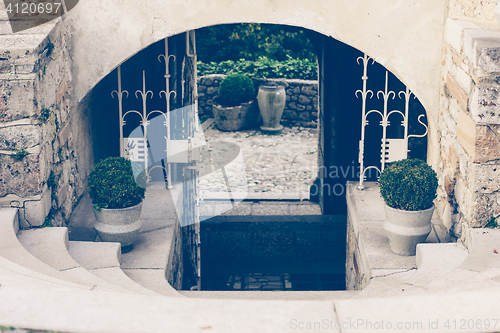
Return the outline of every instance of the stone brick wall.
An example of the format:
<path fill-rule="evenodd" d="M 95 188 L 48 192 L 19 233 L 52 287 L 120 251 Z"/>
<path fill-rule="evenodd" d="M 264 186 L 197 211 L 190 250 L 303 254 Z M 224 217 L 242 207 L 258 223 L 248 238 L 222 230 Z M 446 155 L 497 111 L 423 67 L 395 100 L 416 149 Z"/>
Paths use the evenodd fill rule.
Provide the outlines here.
<path fill-rule="evenodd" d="M 490 29 L 499 30 L 500 26 L 495 19 L 494 11 L 496 4 L 496 0 L 449 0 L 449 18 L 458 19 L 471 21 L 485 28 Z"/>
<path fill-rule="evenodd" d="M 259 79 L 253 79 L 254 85 L 257 87 L 262 84 L 268 82 L 274 82 L 285 86 L 287 97 L 285 108 L 282 118 L 282 124 L 291 126 L 316 127 L 318 122 L 319 98 L 317 81 L 296 80 L 272 79 L 267 80 Z M 212 109 L 213 99 L 218 93 L 218 89 L 221 81 L 225 78 L 225 75 L 219 75 L 215 74 L 205 76 L 198 78 L 198 92 L 199 96 L 198 103 L 200 116 L 204 115 L 213 117 Z"/>
<path fill-rule="evenodd" d="M 444 223 L 457 238 L 464 238 L 467 228 L 484 226 L 493 217 L 498 217 L 500 213 L 500 115 L 498 107 L 500 103 L 500 62 L 498 56 L 500 52 L 500 32 L 485 29 L 469 21 L 448 19 L 446 24 L 445 41 L 443 52 L 442 83 L 441 93 L 439 130 L 441 134 L 441 161 L 439 175 L 441 185 L 438 200 Z M 476 20 L 481 15 L 476 13 Z M 463 1 L 455 2 L 464 5 Z"/>
<path fill-rule="evenodd" d="M 0 48 L 0 88 L 2 95 L 0 102 L 0 207 L 19 207 L 21 227 L 38 226 L 44 223 L 48 215 L 54 226 L 64 225 L 69 219 L 73 208 L 83 193 L 91 154 L 85 136 L 90 137 L 88 123 L 75 106 L 77 102 L 71 99 L 72 76 L 71 71 L 72 62 L 69 55 L 70 41 L 62 21 L 59 20 L 45 26 L 38 35 L 20 34 L 6 34 L 1 36 L 3 41 L 9 40 L 18 46 Z"/>

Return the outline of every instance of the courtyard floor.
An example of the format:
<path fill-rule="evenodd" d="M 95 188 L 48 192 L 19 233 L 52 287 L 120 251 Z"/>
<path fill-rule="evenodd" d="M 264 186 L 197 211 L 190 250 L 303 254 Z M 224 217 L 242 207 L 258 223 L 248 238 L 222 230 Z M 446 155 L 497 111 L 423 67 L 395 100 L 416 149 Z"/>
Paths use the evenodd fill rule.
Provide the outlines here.
<path fill-rule="evenodd" d="M 242 158 L 239 163 L 244 165 L 243 169 L 240 164 L 240 171 L 245 171 L 248 191 L 248 198 L 299 199 L 309 199 L 309 187 L 317 174 L 317 162 L 318 138 L 317 129 L 300 127 L 284 127 L 281 133 L 274 135 L 264 134 L 258 129 L 247 130 L 235 132 L 225 132 L 219 131 L 213 119 L 209 119 L 203 125 L 205 139 L 210 147 L 214 142 L 221 141 L 239 146 Z M 203 175 L 199 181 L 199 192 L 202 198 L 212 198 L 226 190 L 226 181 L 220 170 Z M 202 164 L 206 161 L 205 157 L 210 151 L 213 162 L 213 150 L 205 147 L 202 151 Z"/>

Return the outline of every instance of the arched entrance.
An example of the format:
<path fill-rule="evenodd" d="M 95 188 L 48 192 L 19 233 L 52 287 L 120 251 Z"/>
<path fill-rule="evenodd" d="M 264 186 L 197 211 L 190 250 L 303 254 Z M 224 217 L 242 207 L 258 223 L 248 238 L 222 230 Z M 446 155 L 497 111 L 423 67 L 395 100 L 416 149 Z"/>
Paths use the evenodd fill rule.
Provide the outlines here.
<path fill-rule="evenodd" d="M 319 124 L 320 138 L 318 143 L 319 149 L 319 165 L 322 172 L 318 175 L 320 183 L 319 199 L 324 215 L 346 215 L 345 190 L 347 180 L 357 180 L 358 174 L 357 169 L 359 141 L 361 136 L 361 112 L 360 101 L 355 92 L 360 89 L 365 74 L 357 59 L 364 56 L 361 51 L 317 32 L 309 31 L 309 37 L 315 46 L 319 64 L 319 97 L 320 105 Z M 147 98 L 150 86 L 161 87 L 152 93 L 150 111 L 163 110 L 167 100 L 161 98 L 161 91 L 169 95 L 169 86 L 176 95 L 171 102 L 172 109 L 180 109 L 187 106 L 196 106 L 196 92 L 191 88 L 186 88 L 185 81 L 190 82 L 194 79 L 184 74 L 194 70 L 194 62 L 188 59 L 194 52 L 193 45 L 189 46 L 188 42 L 193 39 L 189 31 L 153 44 L 128 60 L 104 79 L 92 92 L 91 100 L 102 101 L 107 94 L 107 101 L 104 109 L 98 107 L 92 108 L 95 130 L 100 125 L 114 130 L 114 134 L 104 130 L 97 131 L 95 135 L 105 136 L 95 140 L 95 155 L 98 159 L 110 155 L 118 155 L 120 143 L 117 132 L 120 127 L 116 112 L 109 112 L 110 105 L 115 111 L 120 102 L 109 97 L 109 92 L 117 88 L 115 97 L 119 97 L 122 91 L 136 91 L 137 101 L 120 112 L 126 114 L 128 109 L 140 110 Z M 196 209 L 193 203 L 197 201 L 196 188 L 193 192 L 183 191 L 191 196 L 185 197 L 181 220 L 192 221 L 184 225 L 192 229 L 186 232 L 188 244 L 192 240 L 189 263 L 196 267 L 199 260 L 196 238 L 189 238 L 198 233 Z M 370 87 L 376 92 L 379 88 L 381 80 L 386 74 L 385 67 L 373 64 L 376 84 Z M 172 176 L 178 180 L 184 180 L 187 164 L 172 169 Z M 161 62 L 161 55 L 167 58 L 171 55 L 176 56 L 176 61 L 171 63 L 167 72 L 163 74 L 165 64 Z M 396 89 L 391 86 L 391 90 L 404 90 L 401 82 L 391 73 L 390 80 L 396 82 Z M 189 124 L 187 119 L 180 119 L 179 129 Z M 137 126 L 144 126 L 144 117 L 137 119 Z M 100 142 L 109 142 L 110 146 L 104 147 Z M 125 73 L 135 79 L 124 79 Z M 192 276 L 196 276 L 198 270 L 194 267 Z M 144 72 L 143 67 L 147 67 L 150 73 Z M 149 77 L 157 71 L 159 75 Z M 417 107 L 424 111 L 419 103 Z M 168 83 L 165 88 L 165 77 Z M 381 153 L 376 151 L 375 156 Z M 135 80 L 135 86 L 131 85 Z"/>

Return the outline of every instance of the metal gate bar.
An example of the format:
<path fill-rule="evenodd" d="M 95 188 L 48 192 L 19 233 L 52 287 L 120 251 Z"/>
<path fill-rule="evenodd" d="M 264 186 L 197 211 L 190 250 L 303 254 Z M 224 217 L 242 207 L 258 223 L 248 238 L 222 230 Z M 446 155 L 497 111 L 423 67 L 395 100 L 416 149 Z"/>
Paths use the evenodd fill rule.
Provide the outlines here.
<path fill-rule="evenodd" d="M 360 190 L 364 189 L 363 183 L 366 177 L 365 175 L 367 170 L 374 169 L 378 171 L 379 175 L 384 171 L 386 164 L 401 159 L 407 158 L 408 152 L 408 139 L 412 137 L 423 137 L 427 135 L 429 127 L 420 120 L 424 115 L 419 115 L 418 120 L 426 129 L 425 133 L 421 135 L 408 135 L 408 123 L 410 99 L 412 93 L 407 86 L 405 91 L 399 91 L 397 96 L 401 99 L 403 94 L 405 99 L 405 108 L 404 113 L 399 110 L 389 110 L 388 101 L 396 96 L 395 92 L 388 89 L 388 71 L 386 71 L 385 80 L 385 89 L 377 92 L 377 99 L 383 98 L 383 111 L 373 109 L 366 112 L 366 106 L 367 100 L 372 98 L 374 94 L 372 90 L 367 90 L 368 70 L 369 61 L 372 60 L 372 65 L 376 62 L 366 54 L 356 59 L 359 65 L 361 60 L 363 64 L 363 74 L 362 78 L 363 84 L 363 88 L 354 92 L 357 98 L 360 93 L 362 100 L 362 112 L 361 139 L 359 143 L 359 153 L 358 158 L 360 166 L 360 176 L 358 188 Z M 367 117 L 372 113 L 378 114 L 382 117 L 379 125 L 382 126 L 381 154 L 380 167 L 376 166 L 371 166 L 365 167 L 364 159 L 366 132 L 366 128 L 369 124 Z M 404 118 L 400 125 L 404 127 L 404 138 L 396 139 L 387 139 L 387 128 L 390 124 L 389 118 L 393 114 L 399 114 Z"/>

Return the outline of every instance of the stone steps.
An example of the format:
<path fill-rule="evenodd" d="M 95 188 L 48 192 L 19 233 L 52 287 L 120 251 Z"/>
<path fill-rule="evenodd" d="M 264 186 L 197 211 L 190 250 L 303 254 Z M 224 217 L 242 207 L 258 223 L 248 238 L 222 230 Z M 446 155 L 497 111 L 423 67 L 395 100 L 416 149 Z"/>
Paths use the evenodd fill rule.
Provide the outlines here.
<path fill-rule="evenodd" d="M 88 271 L 101 279 L 131 291 L 147 295 L 158 295 L 158 294 L 136 283 L 125 274 L 120 267 L 121 249 L 120 243 L 96 242 L 90 242 L 70 241 L 68 251 L 72 258 Z"/>
<path fill-rule="evenodd" d="M 68 233 L 67 228 L 56 227 L 58 228 L 51 227 L 51 228 L 24 230 L 20 231 L 17 236 L 19 242 L 24 248 L 41 262 L 49 266 L 58 272 L 63 277 L 69 281 L 94 288 L 101 288 L 105 290 L 126 293 L 132 293 L 132 292 L 101 279 L 90 273 L 70 256 L 68 252 Z"/>
<path fill-rule="evenodd" d="M 436 243 L 434 244 L 426 243 L 417 244 L 416 257 L 417 272 L 406 282 L 416 286 L 424 287 L 430 283 L 448 274 L 457 268 L 467 259 L 468 253 L 467 249 L 463 245 L 456 243 Z"/>
<path fill-rule="evenodd" d="M 298 302 L 282 301 L 256 301 L 197 299 L 164 297 L 104 292 L 75 291 L 69 292 L 65 289 L 51 288 L 44 288 L 14 281 L 7 281 L 1 285 L 0 325 L 64 332 L 219 332 L 271 332 L 275 333 L 290 332 L 290 320 L 295 319 L 302 322 L 309 321 L 335 320 L 332 301 L 302 301 Z"/>
<path fill-rule="evenodd" d="M 237 299 L 260 300 L 333 300 L 348 299 L 361 292 L 357 290 L 352 290 L 350 291 L 179 291 L 180 294 L 189 298 L 221 299 Z"/>
<path fill-rule="evenodd" d="M 17 233 L 19 230 L 19 222 L 17 209 L 0 209 L 0 233 L 1 237 L 0 246 L 0 256 L 4 259 L 0 263 L 2 268 L 42 280 L 54 282 L 63 285 L 75 288 L 91 289 L 95 287 L 94 285 L 82 284 L 77 280 L 71 278 L 66 274 L 57 270 L 41 261 L 24 248 L 17 237 Z M 97 289 L 104 289 L 98 286 Z"/>
<path fill-rule="evenodd" d="M 85 287 L 62 280 L 46 275 L 40 273 L 29 269 L 8 260 L 0 256 L 0 284 L 8 280 L 14 280 L 19 282 L 31 284 L 35 284 L 39 285 L 43 287 L 49 286 L 61 288 L 68 287 L 66 288 L 80 289 L 84 289 Z"/>
<path fill-rule="evenodd" d="M 0 325 L 60 331 L 115 332 L 154 332 L 158 331 L 193 332 L 209 329 L 215 332 L 247 332 L 258 331 L 287 332 L 291 330 L 291 319 L 300 322 L 348 321 L 369 320 L 373 322 L 387 321 L 396 316 L 399 320 L 414 321 L 420 318 L 429 318 L 446 308 L 446 314 L 461 318 L 493 318 L 497 310 L 493 306 L 500 288 L 500 256 L 494 252 L 496 244 L 500 244 L 500 230 L 479 230 L 470 237 L 469 252 L 458 244 L 419 244 L 416 270 L 406 271 L 405 292 L 397 292 L 401 284 L 371 299 L 355 299 L 367 291 L 297 292 L 252 292 L 182 291 L 177 293 L 170 287 L 167 294 L 175 297 L 139 294 L 145 290 L 129 283 L 125 285 L 117 274 L 120 261 L 119 245 L 111 243 L 68 242 L 66 228 L 49 228 L 20 231 L 17 239 L 17 211 L 13 209 L 0 209 Z M 81 269 L 108 276 L 112 282 L 120 282 L 120 292 L 102 285 L 93 288 L 87 284 L 77 284 L 60 279 L 60 270 L 76 263 Z M 165 281 L 163 269 L 149 269 L 145 275 L 139 267 L 125 269 L 129 273 L 139 272 L 144 285 Z M 149 232 L 145 232 L 136 250 L 140 252 L 152 249 L 144 246 L 151 241 Z M 3 256 L 17 252 L 18 264 Z M 39 238 L 50 239 L 49 244 L 35 244 Z M 474 289 L 466 293 L 448 293 L 465 289 Z M 28 246 L 35 256 L 31 255 L 19 241 Z M 446 294 L 438 294 L 434 291 L 446 291 Z M 388 296 L 408 296 L 393 299 Z M 474 303 L 474 308 L 462 306 Z M 113 267 L 113 273 L 104 272 Z M 39 260 L 46 260 L 52 267 Z M 127 287 L 137 293 L 130 293 Z M 483 290 L 487 285 L 491 289 Z"/>

